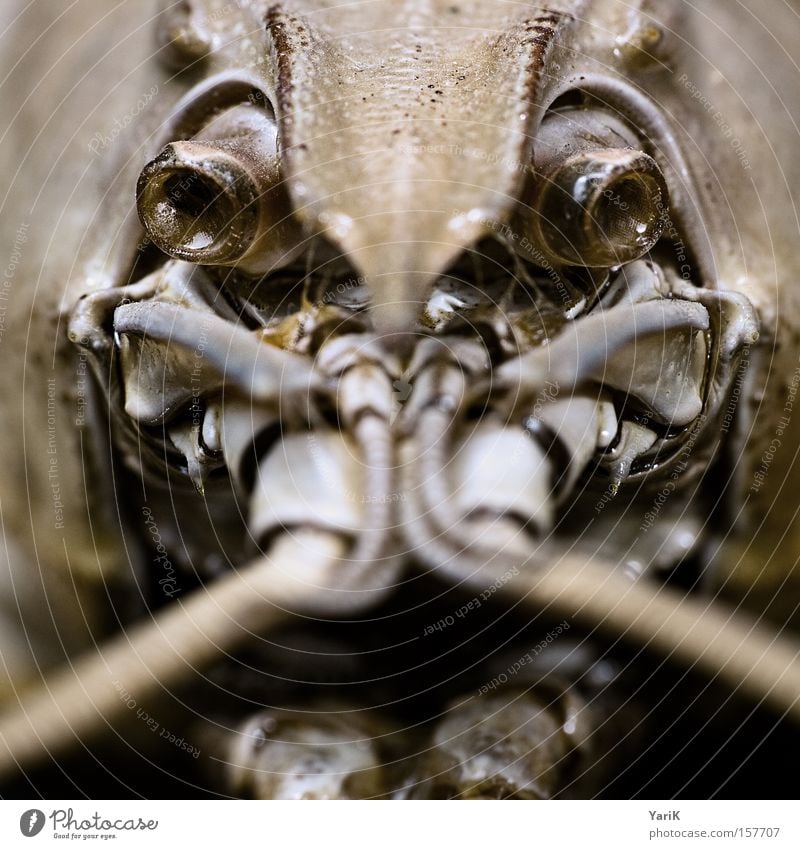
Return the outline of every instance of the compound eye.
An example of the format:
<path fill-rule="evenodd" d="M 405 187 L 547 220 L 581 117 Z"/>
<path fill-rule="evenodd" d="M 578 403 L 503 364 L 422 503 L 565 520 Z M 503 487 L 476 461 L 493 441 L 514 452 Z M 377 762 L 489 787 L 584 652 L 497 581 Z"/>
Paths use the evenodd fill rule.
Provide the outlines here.
<path fill-rule="evenodd" d="M 558 264 L 608 268 L 633 261 L 650 251 L 660 239 L 666 226 L 669 202 L 666 182 L 657 162 L 647 154 L 632 147 L 605 147 L 600 144 L 602 137 L 592 132 L 592 145 L 583 144 L 588 133 L 576 143 L 556 145 L 557 155 L 543 157 L 544 161 L 537 165 L 537 176 L 532 205 L 531 228 L 535 243 L 550 260 Z M 619 141 L 620 133 L 608 133 Z"/>
<path fill-rule="evenodd" d="M 262 109 L 242 104 L 222 112 L 192 138 L 170 142 L 141 172 L 137 186 L 137 208 L 143 225 L 153 243 L 165 253 L 177 259 L 205 265 L 234 266 L 246 273 L 259 274 L 288 262 L 297 251 L 301 235 L 290 214 L 291 207 L 283 182 L 277 143 L 277 129 L 274 119 Z"/>
<path fill-rule="evenodd" d="M 565 264 L 592 267 L 609 267 L 633 261 L 650 251 L 660 239 L 665 226 L 667 203 L 667 187 L 658 165 L 648 154 L 631 150 L 603 150 L 573 156 L 551 173 L 541 178 L 534 210 L 534 226 L 539 244 L 550 256 Z"/>
<path fill-rule="evenodd" d="M 262 190 L 252 177 L 244 162 L 232 152 L 213 145 L 194 141 L 170 143 L 143 171 L 138 186 L 138 207 L 141 219 L 150 237 L 160 249 L 174 257 L 188 261 L 209 264 L 222 264 L 234 261 L 246 252 L 254 240 L 258 226 L 257 203 Z"/>

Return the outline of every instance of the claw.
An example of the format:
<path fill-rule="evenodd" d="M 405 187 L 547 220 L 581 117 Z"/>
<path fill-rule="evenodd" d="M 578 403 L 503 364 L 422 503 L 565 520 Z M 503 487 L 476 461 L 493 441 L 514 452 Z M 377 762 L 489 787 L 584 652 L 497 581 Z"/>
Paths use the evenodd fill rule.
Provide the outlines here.
<path fill-rule="evenodd" d="M 507 688 L 493 694 L 479 696 L 454 704 L 434 731 L 431 749 L 420 757 L 412 777 L 411 797 L 421 799 L 548 799 L 557 794 L 568 782 L 573 764 L 570 757 L 579 740 L 577 726 L 585 724 L 586 705 L 576 703 L 577 695 L 564 696 L 561 702 L 544 699 L 526 690 Z"/>
<path fill-rule="evenodd" d="M 364 799 L 385 795 L 387 790 L 382 772 L 378 740 L 383 729 L 366 717 L 352 711 L 339 712 L 329 706 L 329 712 L 306 713 L 287 710 L 265 710 L 249 718 L 241 727 L 218 736 L 217 749 L 221 749 L 217 760 L 223 763 L 226 782 L 225 791 L 240 797 L 277 800 Z"/>

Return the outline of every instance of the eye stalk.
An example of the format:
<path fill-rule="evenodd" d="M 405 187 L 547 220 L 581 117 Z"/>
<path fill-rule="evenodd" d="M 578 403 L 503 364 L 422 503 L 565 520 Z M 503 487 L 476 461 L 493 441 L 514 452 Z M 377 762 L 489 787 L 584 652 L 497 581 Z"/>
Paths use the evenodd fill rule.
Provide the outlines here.
<path fill-rule="evenodd" d="M 169 143 L 142 171 L 137 186 L 137 205 L 140 218 L 150 238 L 163 251 L 174 258 L 205 265 L 235 266 L 246 273 L 259 274 L 290 261 L 302 243 L 299 228 L 291 218 L 288 198 L 282 186 L 277 151 L 277 135 L 274 123 L 266 114 L 252 106 L 238 106 L 227 111 L 193 139 Z"/>
<path fill-rule="evenodd" d="M 530 223 L 534 244 L 556 264 L 611 267 L 638 259 L 654 247 L 664 231 L 668 212 L 668 191 L 662 172 L 653 158 L 634 147 L 635 141 L 627 127 L 609 116 L 599 119 L 596 114 L 581 110 L 577 115 L 556 114 L 546 121 L 540 134 L 536 168 L 537 176 Z M 618 146 L 629 141 L 630 147 Z"/>

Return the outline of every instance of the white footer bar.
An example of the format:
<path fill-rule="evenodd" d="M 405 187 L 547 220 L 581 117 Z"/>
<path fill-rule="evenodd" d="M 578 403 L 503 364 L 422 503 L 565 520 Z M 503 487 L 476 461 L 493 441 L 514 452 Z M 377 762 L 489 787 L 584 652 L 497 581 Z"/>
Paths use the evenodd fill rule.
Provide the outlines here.
<path fill-rule="evenodd" d="M 359 849 L 363 847 L 386 849 L 428 849 L 439 845 L 461 849 L 508 849 L 542 847 L 561 849 L 611 847 L 618 849 L 653 847 L 800 847 L 800 807 L 794 802 L 756 801 L 625 802 L 605 801 L 579 802 L 253 802 L 231 801 L 0 801 L 0 847 L 79 844 L 180 849 L 275 847 L 282 849 Z"/>

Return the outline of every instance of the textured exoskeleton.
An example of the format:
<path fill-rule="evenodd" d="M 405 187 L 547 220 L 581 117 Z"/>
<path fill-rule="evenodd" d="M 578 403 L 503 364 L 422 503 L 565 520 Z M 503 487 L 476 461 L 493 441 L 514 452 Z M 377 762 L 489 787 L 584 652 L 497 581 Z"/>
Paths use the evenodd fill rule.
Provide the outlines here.
<path fill-rule="evenodd" d="M 363 0 L 181 0 L 153 9 L 80 0 L 59 16 L 41 0 L 25 6 L 4 40 L 3 236 L 10 260 L 0 287 L 0 346 L 5 355 L 2 616 L 0 771 L 13 788 L 61 786 L 54 760 L 91 791 L 104 777 L 85 752 L 104 746 L 122 789 L 156 793 L 184 781 L 184 791 L 279 798 L 535 798 L 593 794 L 719 792 L 731 771 L 675 759 L 676 741 L 714 716 L 706 746 L 713 753 L 731 723 L 743 728 L 729 748 L 738 767 L 776 718 L 797 710 L 798 496 L 796 397 L 800 383 L 797 308 L 797 70 L 773 39 L 796 51 L 794 14 L 781 4 L 623 0 Z"/>

